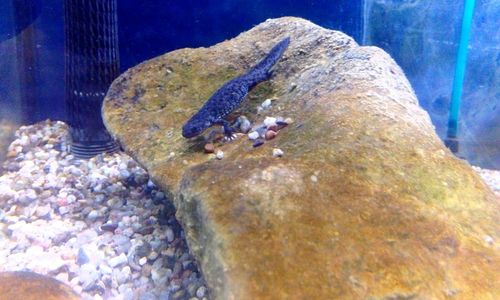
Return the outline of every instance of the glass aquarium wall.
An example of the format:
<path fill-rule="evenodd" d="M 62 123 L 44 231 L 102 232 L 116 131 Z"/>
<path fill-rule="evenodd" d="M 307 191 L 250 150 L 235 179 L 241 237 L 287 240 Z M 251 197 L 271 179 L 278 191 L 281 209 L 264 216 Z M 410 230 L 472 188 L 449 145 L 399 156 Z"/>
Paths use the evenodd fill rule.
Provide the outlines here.
<path fill-rule="evenodd" d="M 364 11 L 364 44 L 378 46 L 389 52 L 405 72 L 417 94 L 421 106 L 428 111 L 439 135 L 445 140 L 447 130 L 448 114 L 453 85 L 464 5 L 464 1 L 441 0 L 437 1 L 418 0 L 410 1 L 378 0 L 366 0 Z M 475 2 L 470 35 L 470 39 L 459 119 L 459 128 L 458 132 L 459 148 L 458 155 L 464 157 L 473 164 L 496 169 L 500 168 L 500 28 L 499 24 L 500 8 L 500 0 L 480 0 Z"/>
<path fill-rule="evenodd" d="M 326 0 L 308 1 L 292 1 L 288 0 L 272 1 L 263 0 L 251 1 L 235 1 L 231 0 L 215 1 L 176 0 L 170 1 L 151 0 L 149 1 L 118 1 L 118 26 L 120 57 L 120 70 L 123 71 L 143 61 L 179 48 L 209 46 L 221 41 L 231 38 L 269 18 L 285 16 L 295 16 L 302 17 L 327 28 L 341 30 L 361 41 L 362 27 L 362 1 L 330 1 Z M 66 119 L 64 96 L 64 16 L 63 1 L 53 0 L 7 0 L 0 3 L 0 73 L 2 77 L 0 84 L 0 106 L 5 113 L 7 107 L 19 117 L 23 116 L 30 123 L 48 118 L 62 120 Z M 26 107 L 32 112 L 26 114 Z"/>

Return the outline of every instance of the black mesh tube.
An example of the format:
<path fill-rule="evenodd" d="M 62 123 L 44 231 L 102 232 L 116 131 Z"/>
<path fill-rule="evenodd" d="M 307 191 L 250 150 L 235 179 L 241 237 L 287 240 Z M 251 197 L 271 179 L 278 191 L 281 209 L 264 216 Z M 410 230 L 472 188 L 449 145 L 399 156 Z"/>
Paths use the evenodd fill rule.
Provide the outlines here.
<path fill-rule="evenodd" d="M 101 109 L 103 99 L 111 82 L 118 76 L 119 66 L 116 0 L 64 0 L 65 18 L 65 59 L 66 105 L 72 141 L 71 146 L 71 151 L 76 157 L 87 158 L 103 152 L 114 152 L 119 148 L 105 128 L 102 120 Z"/>
<path fill-rule="evenodd" d="M 36 120 L 37 106 L 37 84 L 35 72 L 37 68 L 37 52 L 35 47 L 36 33 L 33 23 L 38 14 L 36 5 L 33 1 L 25 0 L 12 0 L 14 15 L 16 38 L 16 46 L 17 64 L 20 86 L 21 122 L 25 124 L 30 124 Z"/>

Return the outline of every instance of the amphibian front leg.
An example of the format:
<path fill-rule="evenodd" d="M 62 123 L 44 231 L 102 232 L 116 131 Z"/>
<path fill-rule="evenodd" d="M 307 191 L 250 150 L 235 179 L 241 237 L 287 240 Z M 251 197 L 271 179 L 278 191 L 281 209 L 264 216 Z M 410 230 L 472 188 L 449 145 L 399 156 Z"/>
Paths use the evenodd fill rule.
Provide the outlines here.
<path fill-rule="evenodd" d="M 233 129 L 228 121 L 223 119 L 220 119 L 214 122 L 214 124 L 218 125 L 223 126 L 224 130 L 224 134 L 226 139 L 228 140 L 232 140 L 237 137 L 234 134 L 235 130 Z"/>

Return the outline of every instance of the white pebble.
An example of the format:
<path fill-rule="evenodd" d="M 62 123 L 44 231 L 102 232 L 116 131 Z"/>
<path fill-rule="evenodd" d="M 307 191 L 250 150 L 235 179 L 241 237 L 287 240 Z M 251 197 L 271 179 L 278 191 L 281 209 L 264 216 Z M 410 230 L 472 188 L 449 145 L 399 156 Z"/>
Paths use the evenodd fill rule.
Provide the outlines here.
<path fill-rule="evenodd" d="M 267 128 L 268 127 L 276 125 L 276 118 L 272 117 L 266 117 L 264 120 L 264 124 Z"/>
<path fill-rule="evenodd" d="M 39 152 L 35 152 L 35 154 L 34 154 L 37 159 L 43 160 L 47 160 L 49 158 L 49 154 L 47 152 L 41 151 L 37 151 Z"/>
<path fill-rule="evenodd" d="M 112 269 L 108 266 L 105 264 L 101 264 L 100 263 L 99 268 L 102 274 L 112 274 L 113 270 L 114 269 Z"/>
<path fill-rule="evenodd" d="M 143 257 L 139 259 L 139 265 L 143 266 L 144 265 L 147 263 L 147 258 L 145 257 Z"/>
<path fill-rule="evenodd" d="M 217 150 L 216 153 L 216 158 L 220 160 L 221 158 L 222 160 L 224 156 L 224 152 L 221 150 Z"/>
<path fill-rule="evenodd" d="M 240 118 L 240 130 L 244 133 L 248 133 L 250 131 L 251 127 L 251 123 L 246 117 L 242 116 Z"/>
<path fill-rule="evenodd" d="M 10 188 L 10 186 L 2 184 L 0 184 L 0 199 L 5 199 L 12 198 L 15 196 L 16 192 Z"/>
<path fill-rule="evenodd" d="M 266 109 L 270 107 L 272 103 L 271 100 L 272 99 L 266 99 L 263 103 L 262 101 L 261 107 L 264 109 Z"/>
<path fill-rule="evenodd" d="M 119 265 L 126 263 L 128 260 L 127 261 L 127 256 L 123 253 L 119 254 L 121 255 L 112 258 L 108 260 L 108 265 L 113 268 Z"/>
<path fill-rule="evenodd" d="M 172 229 L 171 228 L 167 228 L 166 230 L 166 234 L 167 240 L 168 242 L 172 242 L 174 239 L 174 233 Z"/>
<path fill-rule="evenodd" d="M 69 208 L 65 206 L 60 206 L 58 209 L 59 214 L 62 215 L 63 215 L 69 212 Z"/>
<path fill-rule="evenodd" d="M 90 264 L 86 264 L 82 265 L 79 271 L 79 281 L 82 285 L 83 290 L 84 289 L 91 286 L 94 282 L 98 280 L 99 276 L 99 272 L 97 270 L 95 265 Z"/>
<path fill-rule="evenodd" d="M 259 138 L 259 133 L 257 131 L 253 131 L 248 134 L 248 138 L 251 140 L 255 140 L 255 139 Z"/>
<path fill-rule="evenodd" d="M 285 154 L 284 153 L 281 149 L 278 148 L 274 148 L 272 151 L 272 155 L 275 157 L 281 157 Z"/>
<path fill-rule="evenodd" d="M 126 266 L 121 269 L 114 269 L 113 272 L 113 276 L 116 280 L 118 284 L 122 285 L 124 283 L 128 280 L 129 280 L 131 274 L 131 270 L 129 266 Z"/>
<path fill-rule="evenodd" d="M 31 189 L 27 189 L 26 192 L 26 196 L 28 199 L 32 201 L 36 199 L 37 198 L 37 194 L 36 194 L 35 190 Z"/>
<path fill-rule="evenodd" d="M 87 220 L 94 221 L 99 217 L 100 217 L 99 211 L 95 210 L 92 210 L 88 215 L 87 217 L 89 219 Z"/>
<path fill-rule="evenodd" d="M 206 292 L 206 287 L 202 286 L 201 286 L 197 289 L 196 294 L 196 296 L 199 298 L 203 298 L 205 296 Z"/>
<path fill-rule="evenodd" d="M 74 203 L 76 200 L 76 196 L 75 196 L 72 194 L 71 194 L 67 196 L 66 199 L 68 204 Z"/>

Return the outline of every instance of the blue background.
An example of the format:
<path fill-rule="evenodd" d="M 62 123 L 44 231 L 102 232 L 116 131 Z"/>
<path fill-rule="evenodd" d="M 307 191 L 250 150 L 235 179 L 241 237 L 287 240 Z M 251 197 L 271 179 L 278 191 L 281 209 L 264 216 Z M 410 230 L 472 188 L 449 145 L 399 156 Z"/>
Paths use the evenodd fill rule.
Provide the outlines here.
<path fill-rule="evenodd" d="M 258 0 L 246 1 L 224 0 L 168 0 L 129 1 L 118 0 L 118 9 L 120 60 L 120 69 L 123 71 L 145 60 L 178 48 L 189 47 L 209 46 L 237 35 L 243 31 L 247 30 L 269 18 L 284 16 L 297 16 L 305 18 L 324 27 L 341 30 L 360 41 L 362 24 L 360 1 L 343 0 L 339 1 L 323 0 L 298 1 L 294 0 Z M 57 0 L 34 1 L 36 19 L 32 21 L 36 34 L 36 83 L 37 102 L 36 113 L 29 121 L 34 122 L 48 118 L 65 120 L 64 95 L 64 42 L 63 1 Z M 7 71 L 5 67 L 0 70 L 0 76 L 5 78 L 0 84 L 0 107 L 7 105 L 18 98 L 15 69 Z M 0 9 L 0 41 L 13 44 L 14 28 L 10 0 L 3 0 Z M 15 47 L 13 53 L 6 59 L 15 60 Z M 15 66 L 15 62 L 7 65 Z"/>

